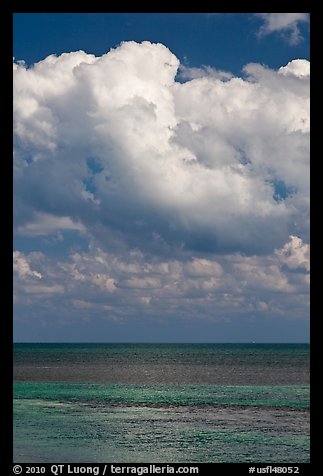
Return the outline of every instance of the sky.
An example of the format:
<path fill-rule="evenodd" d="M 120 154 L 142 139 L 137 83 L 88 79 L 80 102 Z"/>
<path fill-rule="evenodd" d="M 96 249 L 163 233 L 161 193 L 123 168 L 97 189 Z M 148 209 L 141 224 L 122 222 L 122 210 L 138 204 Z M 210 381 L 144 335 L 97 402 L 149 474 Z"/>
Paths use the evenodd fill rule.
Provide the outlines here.
<path fill-rule="evenodd" d="M 14 276 L 14 341 L 19 342 L 309 342 L 309 72 L 309 15 L 305 13 L 160 13 L 42 14 L 14 14 L 13 110 L 14 230 L 13 272 Z"/>

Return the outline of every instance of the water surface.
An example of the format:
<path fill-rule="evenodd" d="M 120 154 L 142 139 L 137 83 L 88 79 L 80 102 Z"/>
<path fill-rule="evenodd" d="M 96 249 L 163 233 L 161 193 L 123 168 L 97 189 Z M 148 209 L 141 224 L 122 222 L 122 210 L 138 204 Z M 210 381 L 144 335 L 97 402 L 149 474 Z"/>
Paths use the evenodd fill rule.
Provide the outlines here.
<path fill-rule="evenodd" d="M 16 462 L 235 462 L 309 462 L 309 346 L 293 344 L 113 344 L 15 344 L 14 349 L 14 453 Z"/>

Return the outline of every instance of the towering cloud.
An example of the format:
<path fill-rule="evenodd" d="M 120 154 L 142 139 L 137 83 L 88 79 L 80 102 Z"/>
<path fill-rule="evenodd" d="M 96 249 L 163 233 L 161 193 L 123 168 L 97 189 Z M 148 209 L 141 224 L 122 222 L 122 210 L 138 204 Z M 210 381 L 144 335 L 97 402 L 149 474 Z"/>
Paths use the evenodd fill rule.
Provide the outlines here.
<path fill-rule="evenodd" d="M 247 64 L 242 78 L 199 73 L 195 79 L 182 82 L 175 80 L 180 61 L 162 44 L 126 42 L 99 58 L 80 51 L 50 57 L 28 68 L 23 62 L 14 63 L 15 203 L 15 224 L 21 234 L 53 233 L 55 227 L 87 231 L 104 245 L 116 235 L 127 244 L 140 248 L 149 245 L 154 253 L 166 246 L 221 252 L 267 253 L 282 246 L 290 234 L 299 235 L 307 242 L 307 228 L 309 184 L 309 62 L 296 59 L 276 72 L 258 64 Z"/>

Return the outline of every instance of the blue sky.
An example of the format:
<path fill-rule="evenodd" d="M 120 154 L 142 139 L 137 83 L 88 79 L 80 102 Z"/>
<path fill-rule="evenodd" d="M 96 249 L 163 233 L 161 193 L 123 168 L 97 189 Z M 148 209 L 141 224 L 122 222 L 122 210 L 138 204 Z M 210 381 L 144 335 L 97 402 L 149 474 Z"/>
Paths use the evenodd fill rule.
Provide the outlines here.
<path fill-rule="evenodd" d="M 204 14 L 200 13 L 144 14 L 27 14 L 14 14 L 14 337 L 16 341 L 197 342 L 308 342 L 309 336 L 309 19 L 307 13 L 265 14 Z"/>
<path fill-rule="evenodd" d="M 239 75 L 243 66 L 249 62 L 263 63 L 273 68 L 278 68 L 296 58 L 309 59 L 309 21 L 298 21 L 297 26 L 303 39 L 295 44 L 290 44 L 290 29 L 277 31 L 259 38 L 257 34 L 264 23 L 263 18 L 244 13 L 237 14 L 171 13 L 153 13 L 69 14 L 29 14 L 14 14 L 14 54 L 17 60 L 23 59 L 29 64 L 39 61 L 53 53 L 57 54 L 82 49 L 88 53 L 102 55 L 123 41 L 134 41 L 139 42 L 147 40 L 164 44 L 185 64 L 192 66 L 210 65 L 222 70 L 226 70 Z"/>

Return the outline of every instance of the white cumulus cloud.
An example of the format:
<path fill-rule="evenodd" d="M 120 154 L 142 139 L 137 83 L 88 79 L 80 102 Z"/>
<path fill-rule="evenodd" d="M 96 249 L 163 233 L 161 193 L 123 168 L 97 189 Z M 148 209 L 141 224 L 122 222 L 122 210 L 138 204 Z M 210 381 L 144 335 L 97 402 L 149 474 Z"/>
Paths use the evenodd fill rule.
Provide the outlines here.
<path fill-rule="evenodd" d="M 104 246 L 116 239 L 138 249 L 149 247 L 158 254 L 163 246 L 225 252 L 237 251 L 266 253 L 282 246 L 291 233 L 307 240 L 309 181 L 309 77 L 299 71 L 308 71 L 308 61 L 292 62 L 276 71 L 257 65 L 246 65 L 244 78 L 217 74 L 205 69 L 189 76 L 194 78 L 182 83 L 175 81 L 180 62 L 165 45 L 146 43 L 126 42 L 98 58 L 81 51 L 49 57 L 28 68 L 22 62 L 14 63 L 15 226 L 27 234 L 51 233 L 56 229 L 74 229 L 95 237 Z M 113 284 L 100 277 L 96 280 L 104 287 L 113 289 Z"/>

